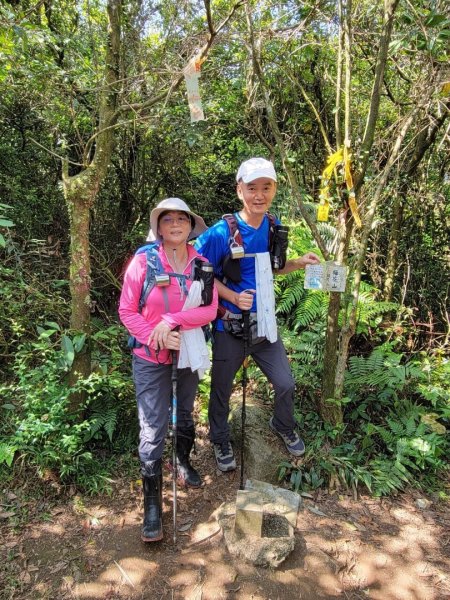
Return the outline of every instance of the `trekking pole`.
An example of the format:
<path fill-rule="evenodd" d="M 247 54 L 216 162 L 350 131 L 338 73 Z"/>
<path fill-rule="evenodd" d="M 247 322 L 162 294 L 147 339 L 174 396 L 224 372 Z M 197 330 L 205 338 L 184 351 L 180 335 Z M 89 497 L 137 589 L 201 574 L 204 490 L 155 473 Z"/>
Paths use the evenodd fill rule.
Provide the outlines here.
<path fill-rule="evenodd" d="M 240 471 L 240 490 L 244 490 L 244 456 L 245 434 L 246 410 L 246 399 L 247 377 L 247 358 L 249 341 L 250 319 L 250 310 L 242 310 L 243 322 L 243 333 L 244 355 L 243 365 L 242 382 L 243 391 L 241 417 L 241 441 L 240 464 L 241 462 Z"/>
<path fill-rule="evenodd" d="M 172 470 L 173 484 L 173 543 L 177 544 L 177 465 L 177 457 L 176 453 L 177 439 L 177 351 L 173 350 L 171 351 L 172 361 L 171 379 L 172 385 L 172 462 L 173 472 Z"/>

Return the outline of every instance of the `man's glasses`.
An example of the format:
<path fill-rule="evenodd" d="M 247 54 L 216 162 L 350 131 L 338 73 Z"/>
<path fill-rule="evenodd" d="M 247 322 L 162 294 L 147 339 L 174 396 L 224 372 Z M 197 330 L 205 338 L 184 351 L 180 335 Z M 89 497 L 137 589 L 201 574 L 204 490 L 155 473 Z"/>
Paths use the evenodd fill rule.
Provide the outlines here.
<path fill-rule="evenodd" d="M 182 216 L 175 217 L 165 216 L 161 218 L 161 223 L 165 225 L 171 225 L 175 224 L 180 225 L 184 225 L 191 222 L 189 217 L 180 215 Z"/>

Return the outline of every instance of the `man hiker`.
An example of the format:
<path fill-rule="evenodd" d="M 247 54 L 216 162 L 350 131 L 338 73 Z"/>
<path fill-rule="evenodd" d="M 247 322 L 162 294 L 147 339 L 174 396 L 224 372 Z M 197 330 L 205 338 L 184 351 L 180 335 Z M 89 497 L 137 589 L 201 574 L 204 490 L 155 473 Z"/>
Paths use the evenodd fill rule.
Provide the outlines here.
<path fill-rule="evenodd" d="M 294 397 L 295 385 L 284 346 L 278 334 L 275 313 L 272 268 L 277 269 L 277 273 L 284 274 L 303 268 L 307 265 L 320 263 L 319 257 L 311 251 L 296 259 L 284 260 L 288 236 L 281 231 L 277 240 L 277 229 L 282 229 L 278 220 L 268 213 L 277 190 L 277 178 L 273 163 L 263 158 L 252 158 L 242 163 L 237 173 L 237 194 L 242 203 L 242 209 L 233 215 L 227 215 L 201 234 L 195 244 L 196 249 L 213 264 L 219 298 L 224 314 L 216 321 L 213 345 L 210 398 L 208 413 L 211 439 L 218 468 L 223 472 L 236 470 L 236 463 L 231 442 L 228 422 L 230 397 L 234 378 L 244 359 L 244 347 L 242 325 L 242 311 L 250 311 L 250 338 L 247 354 L 251 356 L 273 386 L 275 394 L 274 412 L 269 422 L 270 429 L 280 437 L 291 455 L 300 457 L 305 451 L 304 443 L 295 431 L 294 408 Z M 274 256 L 281 248 L 284 256 Z"/>

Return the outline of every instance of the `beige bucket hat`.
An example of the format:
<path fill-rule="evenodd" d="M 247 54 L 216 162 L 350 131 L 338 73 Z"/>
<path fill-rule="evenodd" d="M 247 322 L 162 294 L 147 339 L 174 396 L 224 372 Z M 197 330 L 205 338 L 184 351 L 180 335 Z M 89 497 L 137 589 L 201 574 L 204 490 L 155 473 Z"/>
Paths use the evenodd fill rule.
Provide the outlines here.
<path fill-rule="evenodd" d="M 182 199 L 176 198 L 168 198 L 163 200 L 151 211 L 150 218 L 150 230 L 146 241 L 153 241 L 151 240 L 161 239 L 158 233 L 158 221 L 159 217 L 163 212 L 172 211 L 179 211 L 184 212 L 190 216 L 194 221 L 195 224 L 188 238 L 188 240 L 195 238 L 208 228 L 202 218 L 190 210 L 188 206 Z"/>

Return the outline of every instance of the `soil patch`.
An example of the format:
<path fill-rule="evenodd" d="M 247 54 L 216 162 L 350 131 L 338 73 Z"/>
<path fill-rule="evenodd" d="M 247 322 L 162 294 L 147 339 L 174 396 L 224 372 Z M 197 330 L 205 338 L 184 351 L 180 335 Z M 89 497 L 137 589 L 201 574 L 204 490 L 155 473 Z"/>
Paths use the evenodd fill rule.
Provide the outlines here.
<path fill-rule="evenodd" d="M 51 508 L 43 502 L 26 507 L 30 515 L 28 524 L 19 530 L 14 528 L 14 513 L 22 501 L 20 490 L 2 490 L 0 526 L 2 539 L 0 574 L 0 599 L 5 600 L 51 600 L 56 599 L 103 600 L 295 600 L 342 599 L 407 600 L 442 600 L 450 597 L 450 507 L 414 491 L 394 499 L 382 500 L 366 497 L 356 500 L 349 496 L 321 491 L 310 498 L 303 498 L 295 531 L 295 549 L 281 565 L 274 570 L 253 566 L 232 558 L 227 552 L 220 527 L 212 514 L 222 503 L 235 500 L 240 472 L 223 474 L 216 470 L 211 449 L 204 429 L 197 444 L 198 454 L 194 461 L 204 477 L 205 486 L 198 490 L 178 489 L 178 544 L 173 546 L 171 490 L 170 474 L 166 470 L 164 480 L 164 541 L 145 545 L 139 540 L 142 515 L 142 497 L 137 467 L 135 480 L 116 480 L 113 497 L 84 498 L 75 494 Z M 266 522 L 264 526 L 272 530 L 276 523 Z"/>

